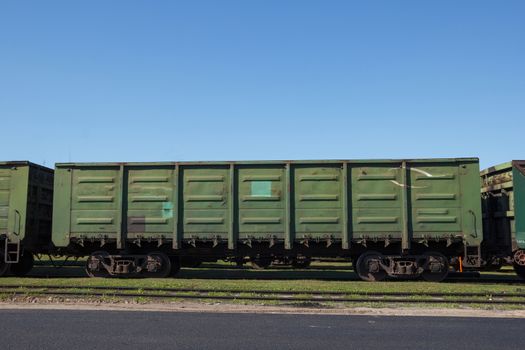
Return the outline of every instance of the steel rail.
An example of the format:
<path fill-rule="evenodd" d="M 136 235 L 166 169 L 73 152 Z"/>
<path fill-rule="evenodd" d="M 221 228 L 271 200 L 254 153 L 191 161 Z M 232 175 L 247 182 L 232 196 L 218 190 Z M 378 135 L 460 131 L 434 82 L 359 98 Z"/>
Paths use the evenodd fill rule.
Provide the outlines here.
<path fill-rule="evenodd" d="M 166 288 L 141 287 L 109 286 L 85 286 L 77 287 L 58 285 L 35 286 L 27 285 L 0 285 L 0 292 L 7 289 L 12 290 L 22 289 L 31 290 L 63 290 L 67 289 L 88 290 L 117 291 L 146 291 L 150 292 L 181 293 L 226 293 L 235 294 L 244 293 L 264 295 L 306 295 L 329 296 L 343 296 L 352 295 L 378 297 L 393 296 L 415 296 L 438 297 L 472 297 L 525 298 L 525 293 L 486 292 L 460 292 L 456 293 L 442 292 L 377 292 L 355 291 L 319 291 L 297 290 L 289 291 L 267 290 L 254 290 L 222 289 Z"/>
<path fill-rule="evenodd" d="M 525 280 L 518 278 L 512 278 L 510 279 L 507 277 L 501 279 L 497 278 L 482 278 L 484 277 L 476 278 L 453 277 L 452 278 L 448 278 L 440 283 L 471 283 L 473 282 L 478 283 L 482 283 L 505 284 L 510 285 L 521 284 L 525 284 Z"/>
<path fill-rule="evenodd" d="M 449 277 L 439 283 L 484 283 L 508 285 L 525 285 L 525 281 L 517 277 L 515 278 L 509 278 L 506 276 L 503 278 L 463 277 Z M 297 277 L 283 276 L 261 276 L 258 274 L 262 271 L 257 271 L 257 277 L 253 276 L 216 276 L 212 279 L 223 280 L 244 280 L 248 279 L 267 280 L 294 280 L 305 279 L 306 277 L 301 278 Z M 328 276 L 325 277 L 316 275 L 308 278 L 313 280 L 332 281 L 338 281 L 353 282 L 351 281 L 361 282 L 361 280 L 355 276 L 349 276 L 349 278 L 339 278 Z M 87 278 L 88 276 L 84 274 L 74 274 L 76 275 L 60 276 L 57 278 Z M 58 276 L 37 275 L 29 273 L 29 274 L 23 277 L 30 278 L 41 278 L 56 277 Z M 390 279 L 387 281 L 396 281 L 396 279 Z M 197 275 L 195 278 L 199 278 Z"/>
<path fill-rule="evenodd" d="M 63 297 L 111 297 L 134 298 L 139 297 L 144 298 L 165 299 L 171 299 L 175 298 L 182 299 L 230 300 L 265 301 L 298 302 L 307 303 L 314 303 L 331 302 L 339 303 L 343 302 L 348 303 L 372 303 L 376 302 L 387 303 L 410 303 L 457 304 L 494 304 L 517 305 L 524 305 L 525 301 L 489 299 L 488 300 L 470 299 L 455 299 L 451 300 L 443 299 L 411 299 L 389 298 L 310 298 L 288 297 L 241 296 L 186 295 L 184 294 L 153 294 L 131 293 L 95 293 L 73 292 L 62 291 L 58 292 L 48 292 L 44 291 L 39 293 L 34 296 Z M 10 295 L 28 296 L 29 293 L 21 291 L 12 291 Z"/>

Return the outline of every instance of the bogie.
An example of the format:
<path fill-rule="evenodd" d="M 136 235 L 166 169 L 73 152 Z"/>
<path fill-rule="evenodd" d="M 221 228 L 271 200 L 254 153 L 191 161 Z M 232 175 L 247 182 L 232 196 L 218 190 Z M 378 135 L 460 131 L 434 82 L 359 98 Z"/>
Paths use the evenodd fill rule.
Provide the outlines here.
<path fill-rule="evenodd" d="M 176 273 L 180 267 L 178 261 L 173 260 L 165 253 L 158 251 L 150 252 L 146 254 L 140 254 L 130 255 L 126 254 L 112 255 L 105 251 L 97 251 L 89 256 L 86 263 L 86 273 L 91 277 L 147 277 L 164 278 Z M 172 260 L 174 263 L 172 267 Z"/>
<path fill-rule="evenodd" d="M 383 281 L 387 276 L 394 279 L 415 279 L 421 277 L 427 281 L 433 281 L 431 282 L 441 281 L 447 277 L 449 270 L 448 258 L 438 252 L 426 252 L 421 255 L 384 255 L 375 251 L 369 251 L 362 254 L 357 260 L 354 268 L 359 278 L 365 281 Z"/>

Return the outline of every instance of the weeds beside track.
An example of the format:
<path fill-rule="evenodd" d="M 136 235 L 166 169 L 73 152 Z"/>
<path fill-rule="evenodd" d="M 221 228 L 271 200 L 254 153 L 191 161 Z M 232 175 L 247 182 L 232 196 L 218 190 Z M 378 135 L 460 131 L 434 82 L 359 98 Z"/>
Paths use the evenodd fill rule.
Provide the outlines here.
<path fill-rule="evenodd" d="M 44 287 L 9 285 L 2 285 L 0 289 L 0 295 L 9 296 L 55 297 L 77 299 L 109 298 L 126 299 L 132 298 L 151 299 L 158 301 L 189 300 L 201 300 L 293 303 L 319 305 L 317 304 L 350 303 L 356 304 L 369 303 L 398 304 L 451 304 L 516 305 L 525 306 L 525 293 L 449 293 L 427 292 L 420 293 L 392 292 L 385 293 L 377 292 L 324 292 L 302 291 L 278 291 L 266 290 L 244 291 L 225 289 L 158 288 L 109 287 L 105 286 L 92 286 L 79 288 L 64 286 L 48 286 Z"/>

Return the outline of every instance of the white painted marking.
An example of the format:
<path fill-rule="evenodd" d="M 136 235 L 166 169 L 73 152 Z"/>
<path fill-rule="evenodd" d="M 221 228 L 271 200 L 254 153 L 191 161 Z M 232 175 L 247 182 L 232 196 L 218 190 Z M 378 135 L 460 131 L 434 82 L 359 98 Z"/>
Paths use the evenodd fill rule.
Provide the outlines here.
<path fill-rule="evenodd" d="M 404 184 L 402 184 L 394 180 L 389 180 L 396 185 L 401 187 L 416 188 L 424 188 L 428 186 L 408 186 Z"/>
<path fill-rule="evenodd" d="M 433 175 L 423 170 L 416 168 L 408 168 L 412 171 L 414 171 L 422 174 L 428 177 L 434 177 Z"/>

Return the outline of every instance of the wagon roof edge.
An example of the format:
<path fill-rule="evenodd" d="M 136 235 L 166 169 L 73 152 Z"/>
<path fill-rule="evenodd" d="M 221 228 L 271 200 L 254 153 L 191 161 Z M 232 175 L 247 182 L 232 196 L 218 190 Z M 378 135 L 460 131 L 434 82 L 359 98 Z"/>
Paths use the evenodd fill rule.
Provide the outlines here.
<path fill-rule="evenodd" d="M 473 157 L 464 157 L 460 158 L 431 158 L 409 159 L 347 159 L 313 160 L 272 160 L 232 161 L 170 161 L 148 162 L 72 162 L 56 163 L 55 167 L 86 166 L 139 166 L 172 165 L 226 165 L 233 164 L 244 165 L 283 164 L 323 164 L 354 163 L 358 164 L 367 163 L 373 164 L 388 163 L 399 163 L 403 162 L 428 163 L 453 162 L 479 162 L 479 158 Z"/>
<path fill-rule="evenodd" d="M 33 167 L 40 168 L 44 170 L 52 172 L 54 170 L 51 168 L 35 163 L 25 160 L 18 160 L 14 161 L 0 161 L 0 166 L 28 166 Z"/>
<path fill-rule="evenodd" d="M 511 169 L 511 168 L 516 166 L 521 163 L 522 167 L 524 163 L 525 165 L 525 160 L 512 160 L 506 162 L 495 165 L 487 168 L 480 171 L 480 176 L 488 175 L 497 172 Z"/>

